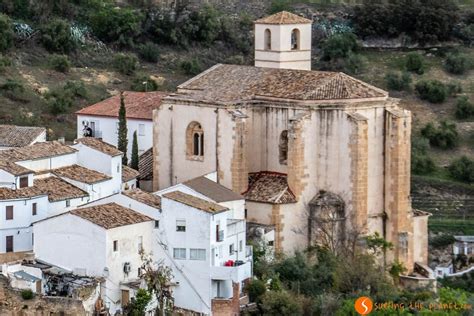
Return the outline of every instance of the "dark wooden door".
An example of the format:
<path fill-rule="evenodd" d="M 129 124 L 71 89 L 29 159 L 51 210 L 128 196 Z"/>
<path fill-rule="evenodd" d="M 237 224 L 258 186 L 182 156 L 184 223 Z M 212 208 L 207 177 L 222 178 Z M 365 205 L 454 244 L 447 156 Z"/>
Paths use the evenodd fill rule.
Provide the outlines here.
<path fill-rule="evenodd" d="M 13 236 L 6 236 L 6 252 L 12 252 L 14 251 L 13 244 Z"/>
<path fill-rule="evenodd" d="M 129 298 L 130 300 L 129 294 L 129 290 L 122 290 L 122 301 L 121 299 L 122 307 L 123 307 L 127 306 L 129 303 Z"/>

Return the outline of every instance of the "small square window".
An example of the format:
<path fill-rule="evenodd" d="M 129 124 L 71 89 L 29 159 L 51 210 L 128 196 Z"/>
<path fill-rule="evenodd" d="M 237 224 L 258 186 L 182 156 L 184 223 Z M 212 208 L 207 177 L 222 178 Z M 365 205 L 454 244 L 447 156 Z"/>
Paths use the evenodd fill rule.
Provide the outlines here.
<path fill-rule="evenodd" d="M 66 207 L 70 207 L 70 201 L 68 198 L 66 201 Z"/>
<path fill-rule="evenodd" d="M 234 253 L 235 249 L 234 248 L 234 244 L 233 243 L 229 245 L 229 255 L 232 255 Z"/>
<path fill-rule="evenodd" d="M 206 259 L 206 249 L 190 249 L 190 260 L 198 260 L 205 261 Z"/>
<path fill-rule="evenodd" d="M 155 220 L 155 226 L 154 226 L 157 230 L 159 227 L 159 220 Z"/>
<path fill-rule="evenodd" d="M 33 216 L 37 215 L 37 203 L 32 203 L 32 214 Z"/>
<path fill-rule="evenodd" d="M 118 251 L 118 241 L 116 240 L 114 241 L 113 242 L 113 250 L 114 252 Z"/>
<path fill-rule="evenodd" d="M 183 260 L 187 259 L 186 258 L 186 248 L 174 248 L 173 251 L 173 255 L 174 259 Z"/>
<path fill-rule="evenodd" d="M 176 231 L 179 232 L 185 232 L 186 230 L 186 220 L 176 220 Z"/>

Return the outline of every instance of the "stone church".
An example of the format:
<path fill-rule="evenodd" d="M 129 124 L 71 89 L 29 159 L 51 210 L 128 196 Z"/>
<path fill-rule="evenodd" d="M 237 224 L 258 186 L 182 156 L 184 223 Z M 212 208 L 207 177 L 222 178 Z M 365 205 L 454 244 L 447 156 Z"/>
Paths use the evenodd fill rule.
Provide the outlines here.
<path fill-rule="evenodd" d="M 410 151 L 411 113 L 399 107 L 397 99 L 390 98 L 387 92 L 342 73 L 311 71 L 311 20 L 287 12 L 283 12 L 255 21 L 255 66 L 218 64 L 180 85 L 175 93 L 165 98 L 160 107 L 154 111 L 154 189 L 158 190 L 217 170 L 219 183 L 245 196 L 247 203 L 247 220 L 274 226 L 276 231 L 275 248 L 286 253 L 322 242 L 336 251 L 351 236 L 363 236 L 377 232 L 395 246 L 386 260 L 403 262 L 410 272 L 415 262 L 427 263 L 427 213 L 411 209 L 410 197 Z"/>

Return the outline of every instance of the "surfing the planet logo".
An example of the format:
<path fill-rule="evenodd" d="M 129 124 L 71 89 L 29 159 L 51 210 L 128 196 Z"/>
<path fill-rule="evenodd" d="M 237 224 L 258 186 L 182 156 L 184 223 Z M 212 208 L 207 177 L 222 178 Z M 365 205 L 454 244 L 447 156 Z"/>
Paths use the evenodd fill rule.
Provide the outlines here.
<path fill-rule="evenodd" d="M 373 308 L 373 304 L 372 300 L 368 297 L 362 296 L 364 297 L 359 297 L 355 302 L 354 307 L 357 312 L 361 315 L 367 315 L 371 312 Z"/>

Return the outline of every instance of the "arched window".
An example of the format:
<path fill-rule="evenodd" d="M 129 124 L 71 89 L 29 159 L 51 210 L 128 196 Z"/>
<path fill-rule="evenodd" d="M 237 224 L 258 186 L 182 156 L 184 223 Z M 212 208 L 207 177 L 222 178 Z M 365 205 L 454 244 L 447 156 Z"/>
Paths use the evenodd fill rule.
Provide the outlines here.
<path fill-rule="evenodd" d="M 186 152 L 188 157 L 204 157 L 204 134 L 201 125 L 197 122 L 191 122 L 188 126 L 186 132 Z"/>
<path fill-rule="evenodd" d="M 300 49 L 300 33 L 299 29 L 293 29 L 291 35 L 291 48 L 292 50 L 296 50 Z"/>
<path fill-rule="evenodd" d="M 288 131 L 286 130 L 280 134 L 279 145 L 279 160 L 281 164 L 287 164 L 288 154 Z"/>
<path fill-rule="evenodd" d="M 271 50 L 271 33 L 270 29 L 266 29 L 264 33 L 264 49 L 267 50 Z"/>

